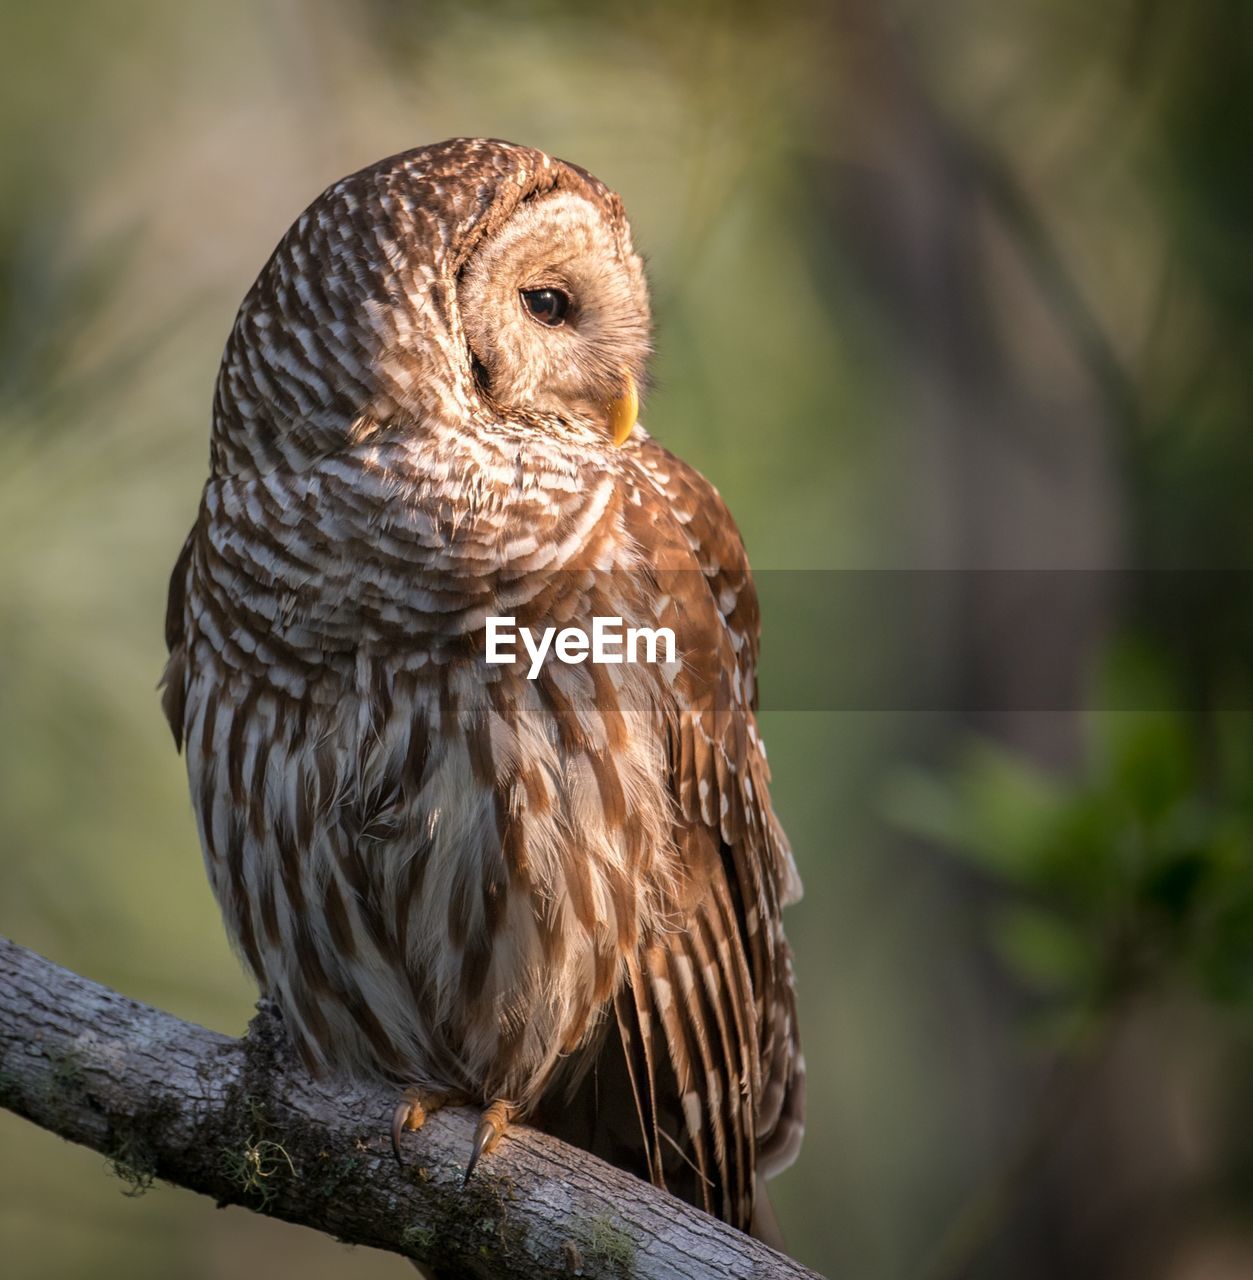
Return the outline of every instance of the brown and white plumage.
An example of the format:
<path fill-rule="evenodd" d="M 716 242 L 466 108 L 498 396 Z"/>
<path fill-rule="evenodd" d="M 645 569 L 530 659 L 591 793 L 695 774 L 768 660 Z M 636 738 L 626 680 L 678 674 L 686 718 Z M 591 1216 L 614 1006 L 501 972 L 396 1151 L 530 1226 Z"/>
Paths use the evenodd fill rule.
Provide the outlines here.
<path fill-rule="evenodd" d="M 609 408 L 645 377 L 650 328 L 644 279 L 619 199 L 586 172 L 529 149 L 495 141 L 457 140 L 391 157 L 332 186 L 295 222 L 245 298 L 226 348 L 215 396 L 210 481 L 171 582 L 165 708 L 185 756 L 210 879 L 233 937 L 312 1071 L 367 1074 L 483 1106 L 496 1100 L 749 1229 L 758 1177 L 790 1163 L 800 1139 L 803 1092 L 791 969 L 780 910 L 800 892 L 790 852 L 770 806 L 766 757 L 755 727 L 758 606 L 741 540 L 715 489 L 638 428 L 616 448 Z M 545 665 L 539 676 L 483 661 L 487 616 L 514 615 L 521 626 L 586 625 L 596 615 L 675 630 L 679 661 L 668 665 Z M 562 323 L 539 324 L 520 290 L 557 289 L 571 309 Z"/>

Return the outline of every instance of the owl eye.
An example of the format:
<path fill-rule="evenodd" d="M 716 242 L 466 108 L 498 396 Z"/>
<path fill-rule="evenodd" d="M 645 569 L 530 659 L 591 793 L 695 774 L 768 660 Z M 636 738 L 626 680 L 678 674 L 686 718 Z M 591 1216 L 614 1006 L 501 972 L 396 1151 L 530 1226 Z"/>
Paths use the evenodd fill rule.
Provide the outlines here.
<path fill-rule="evenodd" d="M 562 324 L 570 310 L 571 302 L 570 296 L 562 290 L 551 288 L 521 290 L 521 297 L 528 312 L 539 322 L 549 327 L 556 327 Z"/>

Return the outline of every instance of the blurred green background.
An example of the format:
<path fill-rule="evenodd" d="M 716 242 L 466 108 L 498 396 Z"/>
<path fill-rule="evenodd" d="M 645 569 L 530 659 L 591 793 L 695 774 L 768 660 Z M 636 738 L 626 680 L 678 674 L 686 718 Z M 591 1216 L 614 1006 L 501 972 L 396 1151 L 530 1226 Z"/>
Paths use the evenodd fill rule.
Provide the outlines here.
<path fill-rule="evenodd" d="M 211 384 L 235 307 L 282 231 L 327 183 L 386 154 L 450 135 L 498 135 L 586 165 L 623 194 L 651 272 L 658 328 L 657 388 L 644 415 L 651 431 L 716 481 L 759 569 L 921 570 L 942 607 L 858 640 L 907 680 L 923 665 L 943 695 L 921 708 L 770 710 L 763 717 L 781 810 L 808 890 L 790 916 L 809 1072 L 809 1131 L 800 1160 L 772 1189 L 796 1256 L 840 1280 L 1132 1277 L 1215 1280 L 1253 1275 L 1253 725 L 1239 576 L 1182 612 L 1146 578 L 1102 572 L 1078 605 L 985 644 L 998 602 L 968 570 L 1247 569 L 1253 543 L 1253 8 L 1243 0 L 787 1 L 776 5 L 335 3 L 7 3 L 0 22 L 0 932 L 127 993 L 233 1034 L 243 1030 L 253 1001 L 204 880 L 182 772 L 157 705 L 165 583 L 204 482 Z M 0 1270 L 12 1277 L 406 1275 L 406 1264 L 161 1186 L 130 1200 L 101 1160 L 0 1112 Z M 1061 643 L 1078 645 L 1100 712 L 1036 696 L 1039 661 Z M 850 636 L 862 621 L 840 573 L 814 576 Z M 766 616 L 766 655 L 785 667 L 796 619 Z"/>

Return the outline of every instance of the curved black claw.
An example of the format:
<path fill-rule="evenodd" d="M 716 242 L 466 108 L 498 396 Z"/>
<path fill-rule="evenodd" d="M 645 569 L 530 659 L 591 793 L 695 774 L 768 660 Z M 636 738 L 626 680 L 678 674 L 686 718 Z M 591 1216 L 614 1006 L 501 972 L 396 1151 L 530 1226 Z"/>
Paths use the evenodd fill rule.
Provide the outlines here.
<path fill-rule="evenodd" d="M 406 1128 L 416 1130 L 423 1126 L 430 1111 L 436 1109 L 443 1099 L 425 1093 L 415 1085 L 405 1090 L 393 1113 L 391 1128 L 391 1140 L 393 1152 L 398 1164 L 403 1165 L 401 1150 L 401 1137 Z"/>
<path fill-rule="evenodd" d="M 463 1186 L 468 1182 L 480 1158 L 492 1145 L 499 1136 L 499 1130 L 493 1119 L 486 1112 L 479 1122 L 474 1139 L 471 1154 L 465 1172 L 463 1180 Z"/>
<path fill-rule="evenodd" d="M 394 1110 L 392 1119 L 390 1132 L 392 1149 L 397 1164 L 403 1167 L 403 1159 L 401 1149 L 401 1137 L 408 1119 L 410 1106 L 408 1100 L 402 1100 Z"/>

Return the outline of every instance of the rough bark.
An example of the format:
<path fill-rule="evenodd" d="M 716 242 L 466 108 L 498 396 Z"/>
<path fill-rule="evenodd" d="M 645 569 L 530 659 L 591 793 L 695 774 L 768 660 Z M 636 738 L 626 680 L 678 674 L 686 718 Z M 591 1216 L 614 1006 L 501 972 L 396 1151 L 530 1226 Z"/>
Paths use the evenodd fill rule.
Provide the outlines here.
<path fill-rule="evenodd" d="M 236 1041 L 120 995 L 0 937 L 0 1104 L 46 1129 L 106 1154 L 121 1176 L 141 1186 L 158 1179 L 358 1244 L 382 1248 L 437 1267 L 447 1276 L 519 1278 L 543 1275 L 652 1278 L 813 1277 L 814 1273 L 690 1206 L 573 1147 L 530 1129 L 516 1128 L 462 1185 L 475 1119 L 463 1109 L 446 1109 L 404 1140 L 404 1165 L 396 1164 L 386 1132 L 396 1098 L 385 1089 L 314 1082 L 289 1055 L 279 1016 L 263 1004 L 245 1039 Z"/>

